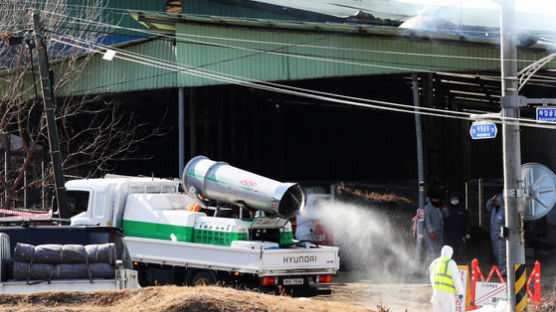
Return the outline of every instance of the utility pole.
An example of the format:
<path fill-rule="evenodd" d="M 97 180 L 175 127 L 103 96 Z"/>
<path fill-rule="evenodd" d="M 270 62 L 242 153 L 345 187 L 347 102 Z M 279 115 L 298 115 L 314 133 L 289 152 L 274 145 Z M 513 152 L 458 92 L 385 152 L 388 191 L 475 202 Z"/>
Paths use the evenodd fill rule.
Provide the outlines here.
<path fill-rule="evenodd" d="M 418 115 L 419 109 L 418 82 L 416 74 L 412 74 L 412 90 L 415 114 L 414 113 L 416 134 L 417 150 L 417 163 L 418 171 L 419 203 L 419 208 L 422 209 L 424 208 L 424 170 L 423 159 L 422 136 L 421 117 L 419 113 Z"/>
<path fill-rule="evenodd" d="M 44 41 L 42 37 L 39 17 L 37 13 L 33 13 L 33 20 L 35 36 L 35 41 L 39 62 L 40 78 L 43 97 L 44 109 L 46 116 L 49 144 L 55 182 L 55 190 L 58 210 L 60 218 L 70 218 L 71 216 L 67 206 L 67 199 L 65 187 L 65 180 L 63 175 L 61 151 L 60 150 L 58 134 L 55 117 L 55 108 L 56 106 L 49 69 L 48 58 Z"/>
<path fill-rule="evenodd" d="M 415 121 L 416 139 L 417 157 L 418 179 L 418 191 L 419 197 L 418 208 L 424 210 L 424 203 L 425 199 L 424 188 L 424 172 L 423 157 L 422 136 L 421 117 L 419 113 L 419 95 L 417 74 L 413 73 L 412 76 L 412 91 L 414 107 L 415 114 L 414 115 Z M 421 254 L 424 247 L 423 243 L 423 239 L 417 237 L 416 242 L 416 246 L 415 259 L 419 264 L 421 261 Z M 420 234 L 418 229 L 417 231 L 418 235 Z"/>
<path fill-rule="evenodd" d="M 522 228 L 523 196 L 521 172 L 520 137 L 519 125 L 509 124 L 505 120 L 502 125 L 503 147 L 503 164 L 504 182 L 505 222 L 506 234 L 507 267 L 506 265 L 508 303 L 510 311 L 516 311 L 515 277 L 514 264 L 525 264 L 524 245 Z M 503 0 L 502 5 L 500 19 L 501 71 L 502 88 L 501 115 L 510 118 L 520 118 L 519 107 L 523 105 L 518 94 L 517 67 L 517 53 L 515 23 L 515 0 Z"/>
<path fill-rule="evenodd" d="M 178 90 L 178 139 L 179 159 L 178 161 L 179 165 L 178 172 L 178 176 L 181 180 L 185 164 L 185 148 L 184 119 L 184 88 L 180 87 Z"/>

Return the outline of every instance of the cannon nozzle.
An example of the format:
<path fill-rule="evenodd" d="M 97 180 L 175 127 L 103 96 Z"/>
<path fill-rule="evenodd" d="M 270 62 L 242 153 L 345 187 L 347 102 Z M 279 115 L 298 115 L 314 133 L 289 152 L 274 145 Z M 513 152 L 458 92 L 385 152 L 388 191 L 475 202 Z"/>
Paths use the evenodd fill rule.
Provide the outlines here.
<path fill-rule="evenodd" d="M 245 207 L 249 209 L 261 210 L 270 215 L 276 215 L 288 219 L 296 215 L 305 204 L 305 193 L 299 184 L 293 183 L 283 183 L 233 167 L 226 163 L 213 161 L 204 156 L 197 156 L 190 160 L 184 169 L 182 180 L 185 190 L 192 191 L 209 199 Z"/>

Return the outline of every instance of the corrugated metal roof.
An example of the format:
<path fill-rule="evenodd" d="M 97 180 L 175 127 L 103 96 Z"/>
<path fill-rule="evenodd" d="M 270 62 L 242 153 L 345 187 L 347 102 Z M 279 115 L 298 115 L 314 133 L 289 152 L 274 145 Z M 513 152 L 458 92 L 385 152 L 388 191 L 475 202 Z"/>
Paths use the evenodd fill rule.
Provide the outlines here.
<path fill-rule="evenodd" d="M 430 14 L 445 19 L 458 25 L 489 27 L 499 28 L 500 5 L 492 1 L 477 0 L 455 1 L 448 3 L 444 0 L 313 0 L 298 1 L 294 0 L 249 0 L 249 2 L 262 3 L 278 7 L 298 9 L 311 13 L 317 13 L 344 18 L 355 15 L 359 11 L 365 12 L 377 18 L 405 21 L 426 11 Z M 555 27 L 553 5 L 549 5 L 549 1 L 531 3 L 531 1 L 524 0 L 516 2 L 516 27 L 524 29 L 553 32 Z"/>
<path fill-rule="evenodd" d="M 350 33 L 362 35 L 373 35 L 410 37 L 415 39 L 448 40 L 473 42 L 484 43 L 491 43 L 496 42 L 494 38 L 483 36 L 484 33 L 478 32 L 472 35 L 464 35 L 453 32 L 425 31 L 393 27 L 354 23 L 318 22 L 287 21 L 277 20 L 268 20 L 248 18 L 224 17 L 218 16 L 176 15 L 159 14 L 147 12 L 143 12 L 130 10 L 130 15 L 140 23 L 153 30 L 168 33 L 168 32 L 175 33 L 175 24 L 216 24 L 220 26 L 243 26 L 253 28 L 258 28 L 323 32 Z"/>
<path fill-rule="evenodd" d="M 405 3 L 402 6 L 398 1 L 384 0 L 363 1 L 359 0 L 308 0 L 304 1 L 290 0 L 249 0 L 252 2 L 256 2 L 297 9 L 344 18 L 355 15 L 359 11 L 364 11 L 372 14 L 376 17 L 388 19 L 403 20 L 415 15 L 424 6 Z"/>
<path fill-rule="evenodd" d="M 300 12 L 296 9 L 289 9 L 281 6 L 269 5 L 264 5 L 258 2 L 248 1 L 206 0 L 189 0 L 187 1 L 182 1 L 182 13 L 189 15 L 222 16 L 227 17 L 259 18 L 266 19 L 291 20 L 324 21 L 334 19 L 330 16 L 324 16 L 321 14 L 314 14 L 314 12 Z"/>

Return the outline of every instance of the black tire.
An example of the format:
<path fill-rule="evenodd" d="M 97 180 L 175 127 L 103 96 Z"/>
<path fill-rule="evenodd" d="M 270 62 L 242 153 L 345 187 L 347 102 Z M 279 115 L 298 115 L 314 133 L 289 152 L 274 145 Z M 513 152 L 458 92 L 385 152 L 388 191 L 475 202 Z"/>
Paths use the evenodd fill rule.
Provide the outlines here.
<path fill-rule="evenodd" d="M 190 283 L 188 283 L 192 286 L 197 286 L 212 285 L 216 284 L 218 280 L 213 272 L 203 270 L 195 273 L 191 279 Z"/>

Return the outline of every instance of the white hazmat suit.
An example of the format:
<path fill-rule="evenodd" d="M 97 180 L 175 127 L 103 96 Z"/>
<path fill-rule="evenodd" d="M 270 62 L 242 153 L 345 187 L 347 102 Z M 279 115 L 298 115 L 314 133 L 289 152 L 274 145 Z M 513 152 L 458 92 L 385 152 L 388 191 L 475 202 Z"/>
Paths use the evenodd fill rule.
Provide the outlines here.
<path fill-rule="evenodd" d="M 431 300 L 434 312 L 455 312 L 455 303 L 456 295 L 464 295 L 464 287 L 460 278 L 456 262 L 452 260 L 448 262 L 447 268 L 452 279 L 456 293 L 451 292 L 444 290 L 435 288 L 435 272 L 432 273 L 435 262 L 440 261 L 447 261 L 444 259 L 451 259 L 454 250 L 449 246 L 446 245 L 441 248 L 441 256 L 432 262 L 429 268 L 431 285 L 433 286 L 433 292 Z"/>

